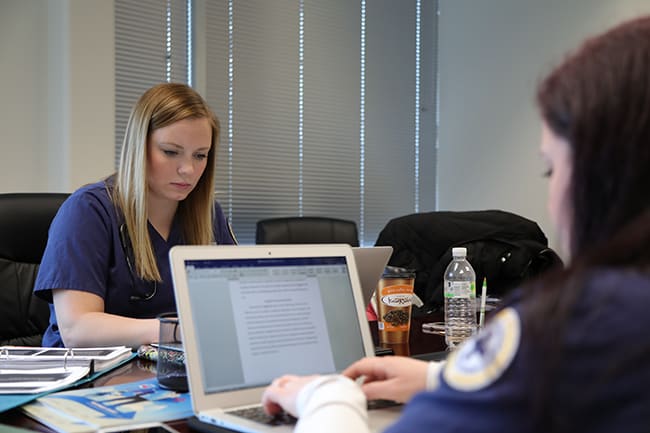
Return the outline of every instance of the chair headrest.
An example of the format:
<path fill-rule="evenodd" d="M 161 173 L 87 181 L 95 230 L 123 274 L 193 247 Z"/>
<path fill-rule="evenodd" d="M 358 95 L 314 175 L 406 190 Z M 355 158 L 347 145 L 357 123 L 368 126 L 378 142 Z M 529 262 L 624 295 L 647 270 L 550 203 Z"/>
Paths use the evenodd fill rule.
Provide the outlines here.
<path fill-rule="evenodd" d="M 64 193 L 12 193 L 10 194 L 0 194 L 0 257 L 13 261 L 38 264 L 41 260 L 47 241 L 49 226 L 61 205 L 69 195 Z"/>
<path fill-rule="evenodd" d="M 353 246 L 359 246 L 357 224 L 353 221 L 327 217 L 286 217 L 282 218 L 272 218 L 258 221 L 256 228 L 256 244 L 294 244 L 317 243 L 347 243 Z"/>

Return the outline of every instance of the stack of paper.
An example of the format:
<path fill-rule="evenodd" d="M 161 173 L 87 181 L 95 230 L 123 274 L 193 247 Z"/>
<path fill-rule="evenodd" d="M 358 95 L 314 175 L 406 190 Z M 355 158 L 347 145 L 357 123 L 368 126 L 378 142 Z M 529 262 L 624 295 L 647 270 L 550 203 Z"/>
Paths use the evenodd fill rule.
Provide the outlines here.
<path fill-rule="evenodd" d="M 2 346 L 0 350 L 0 394 L 35 394 L 63 388 L 74 383 L 90 374 L 109 369 L 131 356 L 131 349 L 123 346 L 100 348 L 85 348 L 75 349 L 32 347 Z"/>

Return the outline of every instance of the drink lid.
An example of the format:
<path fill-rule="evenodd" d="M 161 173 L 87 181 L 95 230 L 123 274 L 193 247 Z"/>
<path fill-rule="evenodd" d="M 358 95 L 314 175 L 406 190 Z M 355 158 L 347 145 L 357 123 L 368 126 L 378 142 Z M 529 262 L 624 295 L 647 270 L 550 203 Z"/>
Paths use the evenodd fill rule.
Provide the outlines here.
<path fill-rule="evenodd" d="M 466 257 L 467 251 L 468 250 L 464 247 L 456 247 L 452 248 L 452 256 L 455 257 Z"/>
<path fill-rule="evenodd" d="M 415 270 L 400 267 L 390 266 L 386 266 L 382 275 L 383 278 L 414 278 L 415 276 Z"/>

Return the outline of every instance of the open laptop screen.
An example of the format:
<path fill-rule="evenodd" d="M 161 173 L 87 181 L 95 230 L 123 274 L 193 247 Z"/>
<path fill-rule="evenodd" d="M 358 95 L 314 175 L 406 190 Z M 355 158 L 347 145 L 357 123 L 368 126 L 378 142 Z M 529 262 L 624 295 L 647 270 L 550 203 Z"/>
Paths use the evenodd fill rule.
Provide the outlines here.
<path fill-rule="evenodd" d="M 273 379 L 283 374 L 322 374 L 338 372 L 365 355 L 363 341 L 354 301 L 348 268 L 345 257 L 305 257 L 299 258 L 282 258 L 185 260 L 185 266 L 193 321 L 206 393 L 211 393 L 266 385 Z"/>

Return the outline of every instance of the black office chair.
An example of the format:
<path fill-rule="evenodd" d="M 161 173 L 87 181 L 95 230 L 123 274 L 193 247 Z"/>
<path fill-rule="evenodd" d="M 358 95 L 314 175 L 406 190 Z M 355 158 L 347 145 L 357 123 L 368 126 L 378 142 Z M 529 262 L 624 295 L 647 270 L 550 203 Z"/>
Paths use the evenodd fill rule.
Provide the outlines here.
<path fill-rule="evenodd" d="M 294 244 L 317 243 L 347 243 L 354 247 L 359 246 L 357 226 L 354 221 L 325 217 L 285 217 L 260 220 L 256 226 L 256 244 Z"/>
<path fill-rule="evenodd" d="M 47 242 L 49 226 L 58 209 L 68 195 L 63 193 L 13 193 L 9 194 L 0 194 L 0 345 L 14 345 L 41 346 L 42 335 L 48 324 L 49 318 L 49 310 L 47 302 L 35 297 L 32 292 L 38 269 Z"/>

